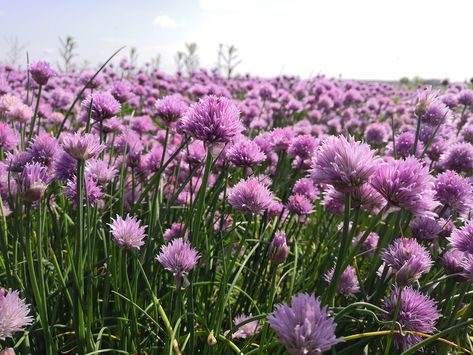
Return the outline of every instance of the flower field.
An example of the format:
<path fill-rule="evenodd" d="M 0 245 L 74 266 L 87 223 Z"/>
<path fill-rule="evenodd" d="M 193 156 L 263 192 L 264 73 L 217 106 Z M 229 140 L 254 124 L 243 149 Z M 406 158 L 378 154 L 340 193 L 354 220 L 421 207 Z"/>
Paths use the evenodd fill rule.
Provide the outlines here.
<path fill-rule="evenodd" d="M 467 354 L 473 352 L 473 179 L 473 90 L 465 83 L 413 88 L 405 85 L 330 79 L 320 76 L 305 80 L 288 76 L 266 79 L 246 75 L 230 79 L 203 70 L 187 75 L 171 75 L 155 70 L 105 64 L 99 71 L 59 73 L 47 62 L 37 61 L 24 70 L 5 64 L 0 69 L 0 354 L 329 354 Z"/>

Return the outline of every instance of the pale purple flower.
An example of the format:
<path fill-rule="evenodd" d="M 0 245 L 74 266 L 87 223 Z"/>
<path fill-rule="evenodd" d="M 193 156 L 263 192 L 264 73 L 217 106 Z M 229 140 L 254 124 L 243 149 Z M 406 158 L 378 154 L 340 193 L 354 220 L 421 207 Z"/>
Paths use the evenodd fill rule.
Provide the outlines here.
<path fill-rule="evenodd" d="M 170 241 L 177 238 L 182 238 L 186 240 L 187 240 L 188 236 L 188 232 L 186 229 L 185 225 L 181 223 L 173 223 L 170 228 L 166 229 L 163 234 L 163 236 L 164 240 L 169 242 Z"/>
<path fill-rule="evenodd" d="M 379 235 L 375 232 L 371 232 L 367 237 L 363 243 L 360 248 L 360 252 L 366 253 L 370 256 L 374 256 L 378 243 L 379 239 Z M 358 245 L 360 241 L 364 234 L 364 232 L 363 232 L 353 239 L 352 246 L 354 247 Z"/>
<path fill-rule="evenodd" d="M 429 252 L 414 239 L 402 238 L 398 238 L 383 251 L 382 256 L 383 261 L 390 267 L 396 271 L 396 280 L 399 285 L 408 285 L 420 278 L 424 274 L 429 272 L 433 263 L 431 258 Z"/>
<path fill-rule="evenodd" d="M 442 257 L 442 264 L 444 267 L 447 274 L 459 274 L 455 278 L 455 280 L 460 281 L 465 281 L 465 267 L 468 260 L 467 255 L 472 255 L 453 248 L 445 252 Z"/>
<path fill-rule="evenodd" d="M 16 146 L 18 141 L 17 137 L 15 133 L 10 127 L 7 123 L 0 122 L 0 148 L 4 150 L 3 151 L 7 152 L 8 151 L 12 151 Z"/>
<path fill-rule="evenodd" d="M 298 216 L 302 216 L 310 214 L 314 212 L 314 209 L 311 201 L 304 195 L 298 194 L 294 194 L 296 195 L 292 195 L 288 198 L 287 209 L 291 212 L 298 215 Z"/>
<path fill-rule="evenodd" d="M 121 110 L 121 105 L 111 94 L 107 93 L 98 92 L 89 95 L 82 103 L 82 107 L 88 112 L 91 106 L 91 118 L 96 121 L 100 121 L 111 118 L 118 114 Z M 90 105 L 92 100 L 92 106 Z"/>
<path fill-rule="evenodd" d="M 113 180 L 117 173 L 117 168 L 116 170 L 113 166 L 109 166 L 107 162 L 103 160 L 97 159 L 90 159 L 86 161 L 85 170 L 86 175 L 90 177 L 101 185 L 105 185 L 109 182 Z"/>
<path fill-rule="evenodd" d="M 161 99 L 156 101 L 155 106 L 158 115 L 163 121 L 168 122 L 173 122 L 177 120 L 182 117 L 182 116 L 186 111 L 188 107 L 187 103 L 185 102 L 183 97 L 177 93 L 173 95 L 168 95 Z"/>
<path fill-rule="evenodd" d="M 425 295 L 409 287 L 404 288 L 395 288 L 392 292 L 390 296 L 385 298 L 383 308 L 389 313 L 383 317 L 390 321 L 394 319 L 399 302 L 400 311 L 395 320 L 401 324 L 402 330 L 413 331 L 430 334 L 435 331 L 435 324 L 437 320 L 441 315 L 438 310 L 434 301 Z M 423 340 L 419 335 L 409 334 L 394 334 L 395 345 L 405 350 Z M 400 301 L 399 299 L 400 292 Z"/>
<path fill-rule="evenodd" d="M 320 300 L 312 295 L 302 293 L 292 297 L 291 301 L 291 305 L 284 303 L 276 305 L 275 310 L 272 314 L 268 316 L 268 322 L 277 335 L 279 340 L 285 347 L 288 353 L 292 355 L 308 354 L 317 355 L 329 350 L 341 341 L 335 336 L 336 324 L 330 316 L 326 307 L 321 307 Z"/>
<path fill-rule="evenodd" d="M 317 147 L 317 140 L 313 137 L 309 135 L 301 135 L 294 138 L 288 148 L 288 156 L 293 158 L 298 157 L 303 160 L 311 158 Z"/>
<path fill-rule="evenodd" d="M 30 150 L 32 161 L 39 163 L 47 167 L 51 166 L 56 157 L 60 150 L 59 145 L 57 139 L 48 134 L 42 134 L 35 137 L 31 145 Z"/>
<path fill-rule="evenodd" d="M 140 249 L 144 244 L 143 238 L 146 236 L 145 231 L 145 226 L 141 226 L 140 221 L 136 217 L 132 217 L 128 215 L 123 220 L 118 214 L 114 220 L 112 217 L 112 222 L 113 223 L 109 224 L 111 231 L 113 237 L 118 246 L 125 249 L 134 249 L 132 248 Z"/>
<path fill-rule="evenodd" d="M 309 178 L 302 178 L 298 180 L 297 180 L 294 185 L 292 191 L 293 194 L 298 194 L 306 196 L 308 199 L 312 201 L 317 199 L 319 195 L 318 191 L 315 187 L 313 181 Z"/>
<path fill-rule="evenodd" d="M 348 266 L 342 273 L 338 287 L 338 292 L 345 296 L 352 296 L 360 291 L 359 286 L 359 282 L 355 270 L 352 266 Z M 329 283 L 331 283 L 334 275 L 335 268 L 331 268 L 324 276 L 324 279 Z"/>
<path fill-rule="evenodd" d="M 98 136 L 88 133 L 81 135 L 78 133 L 73 134 L 69 134 L 64 137 L 62 142 L 63 148 L 69 155 L 78 160 L 87 160 L 95 157 L 99 154 L 104 150 L 105 146 L 100 143 Z"/>
<path fill-rule="evenodd" d="M 290 127 L 286 127 L 282 128 L 278 127 L 269 132 L 268 137 L 271 148 L 275 151 L 287 150 L 292 142 L 294 138 L 294 130 Z"/>
<path fill-rule="evenodd" d="M 236 166 L 243 167 L 251 167 L 255 165 L 260 165 L 266 159 L 266 155 L 262 152 L 259 146 L 254 141 L 247 139 L 241 139 L 236 142 L 229 147 L 226 151 L 226 156 L 228 160 Z"/>
<path fill-rule="evenodd" d="M 241 133 L 244 129 L 239 116 L 239 111 L 235 104 L 229 99 L 225 97 L 219 97 L 211 95 L 203 98 L 197 103 L 192 105 L 180 120 L 178 124 L 179 129 L 188 134 L 192 137 L 203 141 L 207 144 L 221 144 L 227 143 L 234 137 Z"/>
<path fill-rule="evenodd" d="M 228 200 L 231 206 L 240 212 L 254 215 L 258 215 L 264 212 L 270 206 L 273 201 L 273 195 L 266 185 L 253 176 L 245 180 L 243 179 L 228 191 Z"/>
<path fill-rule="evenodd" d="M 374 151 L 370 149 L 368 144 L 357 142 L 352 138 L 348 140 L 344 136 L 336 137 L 330 136 L 323 140 L 315 154 L 311 171 L 311 176 L 315 183 L 323 183 L 332 185 L 338 190 L 344 192 L 348 192 L 366 183 L 375 170 L 379 162 L 379 158 L 376 157 Z"/>
<path fill-rule="evenodd" d="M 55 178 L 59 180 L 65 181 L 70 179 L 76 174 L 77 170 L 77 162 L 75 158 L 74 158 L 64 151 L 60 151 L 57 155 L 53 163 L 53 173 Z"/>
<path fill-rule="evenodd" d="M 2 288 L 0 290 L 0 340 L 4 340 L 7 338 L 11 338 L 15 332 L 23 331 L 27 326 L 33 323 L 33 317 L 29 315 L 30 311 L 29 305 L 26 304 L 24 300 L 20 298 L 18 291 L 6 290 Z"/>
<path fill-rule="evenodd" d="M 83 198 L 84 196 L 83 202 L 84 206 L 87 203 L 91 205 L 96 205 L 104 195 L 99 186 L 95 182 L 92 178 L 86 176 L 84 180 L 85 184 L 84 183 Z M 77 208 L 77 179 L 74 175 L 73 178 L 67 182 L 63 188 L 65 192 L 65 196 L 69 198 L 73 202 L 73 206 Z"/>
<path fill-rule="evenodd" d="M 31 63 L 29 66 L 29 70 L 33 79 L 37 84 L 42 85 L 46 85 L 51 77 L 55 76 L 56 72 L 52 69 L 49 63 L 45 61 L 38 61 Z"/>
<path fill-rule="evenodd" d="M 365 134 L 365 139 L 367 143 L 372 144 L 381 144 L 385 142 L 388 135 L 388 131 L 385 125 L 382 123 L 375 122 L 366 127 Z"/>
<path fill-rule="evenodd" d="M 447 150 L 441 157 L 439 162 L 441 166 L 448 170 L 453 170 L 459 173 L 470 173 L 473 168 L 473 145 L 464 141 L 463 143 L 456 143 L 450 146 Z"/>
<path fill-rule="evenodd" d="M 417 216 L 432 217 L 436 215 L 431 211 L 439 204 L 433 200 L 433 178 L 429 173 L 428 168 L 424 166 L 415 158 L 409 157 L 405 160 L 393 160 L 380 164 L 370 180 L 371 186 L 385 198 L 390 205 L 399 208 L 406 210 Z"/>
<path fill-rule="evenodd" d="M 167 270 L 173 273 L 176 278 L 176 287 L 179 289 L 182 280 L 187 281 L 184 278 L 187 272 L 191 271 L 196 265 L 200 257 L 197 251 L 191 247 L 190 242 L 182 238 L 176 238 L 166 245 L 163 245 L 160 252 L 156 258 L 161 265 Z"/>
<path fill-rule="evenodd" d="M 245 339 L 250 338 L 259 333 L 261 329 L 260 321 L 256 320 L 255 321 L 251 321 L 239 327 L 232 335 L 232 339 Z M 239 324 L 252 317 L 251 313 L 248 315 L 242 314 L 238 315 L 234 318 L 233 323 L 236 327 Z"/>

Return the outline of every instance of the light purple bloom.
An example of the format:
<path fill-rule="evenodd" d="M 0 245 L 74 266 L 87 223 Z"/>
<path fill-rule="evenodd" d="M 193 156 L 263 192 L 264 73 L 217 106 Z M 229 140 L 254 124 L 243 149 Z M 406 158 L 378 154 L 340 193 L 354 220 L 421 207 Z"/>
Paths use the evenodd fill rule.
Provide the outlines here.
<path fill-rule="evenodd" d="M 95 157 L 103 151 L 105 146 L 99 143 L 99 138 L 95 135 L 88 133 L 81 135 L 79 133 L 75 133 L 64 136 L 62 144 L 63 144 L 63 148 L 69 155 L 78 160 L 87 160 Z"/>
<path fill-rule="evenodd" d="M 169 242 L 170 241 L 177 238 L 182 238 L 186 240 L 187 240 L 188 236 L 188 232 L 186 229 L 185 225 L 181 223 L 173 223 L 170 228 L 166 229 L 164 232 L 163 236 L 164 240 Z"/>
<path fill-rule="evenodd" d="M 229 147 L 226 151 L 226 155 L 228 160 L 236 166 L 245 167 L 250 167 L 256 165 L 260 165 L 266 159 L 266 155 L 262 152 L 259 146 L 255 142 L 248 139 L 241 139 L 236 142 Z"/>
<path fill-rule="evenodd" d="M 398 303 L 400 301 L 400 312 L 396 319 L 401 325 L 403 330 L 410 331 L 415 331 L 429 334 L 435 331 L 435 324 L 440 315 L 433 300 L 419 292 L 409 287 L 400 289 L 395 287 L 390 296 L 384 299 L 384 309 L 389 313 L 383 317 L 387 320 L 393 320 Z M 395 334 L 395 344 L 399 347 L 405 350 L 423 340 L 420 336 L 412 334 L 400 335 L 402 334 Z M 399 301 L 399 292 L 401 296 Z"/>
<path fill-rule="evenodd" d="M 300 216 L 302 216 L 310 214 L 314 212 L 313 206 L 310 200 L 304 195 L 298 194 L 294 194 L 296 195 L 291 195 L 288 199 L 287 208 L 290 212 L 294 213 Z"/>
<path fill-rule="evenodd" d="M 88 159 L 85 166 L 85 171 L 86 175 L 90 177 L 101 185 L 105 185 L 114 179 L 117 173 L 117 169 L 108 165 L 108 163 L 103 160 L 95 159 Z"/>
<path fill-rule="evenodd" d="M 338 190 L 344 192 L 348 192 L 366 183 L 375 170 L 379 162 L 379 158 L 376 157 L 374 151 L 370 149 L 368 144 L 357 142 L 352 138 L 348 140 L 344 136 L 336 137 L 330 136 L 323 140 L 314 156 L 311 172 L 311 176 L 315 183 L 323 183 L 332 185 Z"/>
<path fill-rule="evenodd" d="M 23 331 L 26 326 L 30 325 L 33 321 L 33 317 L 29 315 L 30 311 L 29 306 L 19 296 L 18 291 L 6 290 L 2 288 L 0 290 L 0 340 L 4 340 L 7 338 L 11 338 L 15 332 Z"/>
<path fill-rule="evenodd" d="M 360 291 L 359 282 L 355 270 L 352 266 L 348 266 L 342 273 L 338 287 L 338 292 L 343 295 L 348 296 L 352 296 Z M 332 268 L 325 274 L 324 279 L 329 283 L 331 283 L 334 275 L 335 268 Z"/>
<path fill-rule="evenodd" d="M 112 223 L 109 225 L 114 239 L 118 246 L 125 249 L 130 249 L 134 248 L 139 249 L 144 245 L 145 229 L 146 226 L 141 226 L 140 221 L 136 217 L 132 217 L 128 215 L 123 220 L 118 214 L 114 220 L 112 217 Z"/>
<path fill-rule="evenodd" d="M 219 97 L 210 95 L 203 98 L 197 103 L 191 106 L 184 116 L 179 120 L 178 126 L 182 131 L 188 134 L 192 137 L 203 141 L 207 144 L 217 144 L 228 143 L 234 137 L 241 133 L 244 129 L 239 116 L 239 111 L 235 104 L 229 99 L 225 97 Z"/>
<path fill-rule="evenodd" d="M 374 256 L 378 243 L 379 239 L 379 235 L 375 232 L 371 232 L 367 237 L 363 243 L 360 248 L 360 252 L 366 253 L 370 256 Z M 353 239 L 352 246 L 354 247 L 358 245 L 361 239 L 364 234 L 364 232 L 363 232 Z"/>
<path fill-rule="evenodd" d="M 273 201 L 273 195 L 266 185 L 254 177 L 250 177 L 237 183 L 234 187 L 229 190 L 228 196 L 228 200 L 231 206 L 240 212 L 254 215 L 258 215 L 264 212 L 270 206 Z"/>
<path fill-rule="evenodd" d="M 261 326 L 259 321 L 255 320 L 247 323 L 239 327 L 232 335 L 232 339 L 247 339 L 252 337 L 260 332 Z M 235 326 L 252 317 L 251 312 L 248 316 L 244 314 L 237 315 L 232 322 Z"/>
<path fill-rule="evenodd" d="M 82 106 L 87 113 L 90 108 L 92 100 L 91 114 L 91 118 L 96 121 L 100 121 L 111 118 L 118 114 L 121 110 L 121 106 L 119 102 L 109 93 L 104 93 L 98 92 L 90 95 L 82 102 Z"/>
<path fill-rule="evenodd" d="M 19 177 L 19 184 L 18 184 L 21 197 L 25 200 L 29 202 L 34 202 L 40 200 L 44 196 L 45 192 L 50 180 L 47 170 L 45 167 L 37 163 L 32 163 L 25 166 Z"/>
<path fill-rule="evenodd" d="M 87 204 L 93 205 L 97 204 L 104 195 L 99 186 L 95 182 L 92 178 L 86 176 L 84 180 L 85 184 L 84 183 L 83 197 L 84 195 L 83 204 L 89 203 Z M 73 202 L 73 206 L 77 208 L 77 179 L 75 175 L 71 180 L 69 180 L 63 188 L 65 192 L 65 196 L 69 198 Z"/>
<path fill-rule="evenodd" d="M 293 194 L 298 194 L 306 196 L 308 199 L 312 201 L 317 199 L 319 195 L 318 191 L 315 187 L 313 181 L 309 178 L 302 178 L 298 180 L 297 180 L 294 185 L 292 191 Z"/>
<path fill-rule="evenodd" d="M 447 206 L 454 211 L 458 213 L 465 213 L 468 209 L 472 207 L 473 201 L 473 190 L 471 185 L 468 180 L 455 172 L 449 170 L 438 175 L 434 183 L 435 199 L 440 202 L 443 206 Z"/>
<path fill-rule="evenodd" d="M 459 173 L 470 173 L 473 168 L 473 145 L 464 141 L 463 143 L 457 143 L 450 146 L 446 152 L 442 155 L 440 159 L 440 163 L 445 169 L 449 170 L 453 170 Z"/>
<path fill-rule="evenodd" d="M 454 229 L 449 240 L 453 248 L 455 248 L 461 251 L 466 253 L 473 254 L 473 222 L 469 220 L 469 222 L 465 224 L 462 228 L 458 229 Z"/>
<path fill-rule="evenodd" d="M 187 103 L 186 103 L 181 95 L 176 94 L 174 95 L 168 95 L 161 99 L 156 101 L 155 106 L 158 115 L 163 121 L 168 122 L 173 122 L 179 119 L 186 111 L 188 107 Z"/>
<path fill-rule="evenodd" d="M 276 305 L 275 310 L 272 314 L 268 316 L 268 322 L 277 335 L 280 342 L 284 344 L 288 353 L 294 355 L 306 354 L 317 355 L 329 350 L 335 345 L 341 341 L 335 335 L 336 325 L 334 321 L 329 315 L 326 307 L 321 307 L 320 300 L 312 295 L 302 293 L 292 297 L 291 301 L 291 305 L 284 303 Z"/>

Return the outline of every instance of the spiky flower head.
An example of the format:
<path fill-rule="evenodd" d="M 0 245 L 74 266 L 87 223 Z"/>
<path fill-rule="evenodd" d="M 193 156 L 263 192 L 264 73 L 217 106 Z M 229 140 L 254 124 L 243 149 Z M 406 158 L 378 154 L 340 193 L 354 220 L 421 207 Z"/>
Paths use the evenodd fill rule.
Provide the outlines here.
<path fill-rule="evenodd" d="M 366 143 L 357 142 L 352 138 L 330 136 L 323 140 L 316 152 L 312 162 L 311 176 L 315 183 L 324 184 L 329 184 L 338 190 L 344 192 L 349 192 L 367 182 L 379 163 L 379 159 Z"/>
<path fill-rule="evenodd" d="M 175 95 L 170 95 L 166 96 L 161 99 L 156 101 L 155 106 L 158 115 L 163 121 L 168 122 L 173 122 L 179 119 L 187 111 L 188 105 L 184 100 L 182 96 L 178 94 L 173 94 Z"/>
<path fill-rule="evenodd" d="M 39 200 L 44 196 L 45 192 L 50 180 L 47 169 L 43 166 L 37 163 L 32 163 L 26 165 L 23 170 L 19 176 L 18 184 L 20 195 L 25 201 L 31 202 L 35 202 Z"/>
<path fill-rule="evenodd" d="M 468 221 L 462 228 L 458 229 L 454 229 L 449 240 L 453 248 L 454 248 L 466 253 L 473 254 L 473 221 Z"/>
<path fill-rule="evenodd" d="M 111 118 L 118 114 L 121 110 L 121 105 L 111 94 L 102 92 L 97 92 L 89 95 L 82 103 L 83 109 L 87 111 L 91 108 L 91 118 L 96 121 L 100 121 Z"/>
<path fill-rule="evenodd" d="M 238 109 L 234 102 L 227 98 L 210 95 L 203 98 L 197 103 L 192 105 L 180 120 L 178 124 L 178 128 L 192 137 L 201 140 L 208 145 L 227 143 L 234 137 L 241 133 L 244 129 L 239 116 L 240 114 Z"/>
<path fill-rule="evenodd" d="M 465 142 L 459 142 L 461 143 L 456 143 L 450 146 L 444 154 L 440 158 L 440 165 L 448 170 L 453 170 L 459 173 L 470 173 L 473 169 L 473 145 L 469 143 Z"/>
<path fill-rule="evenodd" d="M 445 206 L 457 213 L 464 213 L 473 206 L 473 190 L 469 181 L 454 171 L 446 170 L 448 171 L 442 173 L 437 176 L 434 185 L 435 199 Z"/>
<path fill-rule="evenodd" d="M 383 196 L 392 207 L 400 208 L 410 212 L 417 216 L 433 217 L 436 214 L 431 211 L 439 204 L 433 200 L 433 177 L 429 174 L 428 167 L 423 166 L 421 162 L 413 157 L 409 157 L 405 160 L 394 160 L 381 164 L 370 179 L 370 183 L 373 188 Z"/>
<path fill-rule="evenodd" d="M 260 165 L 266 159 L 266 155 L 262 152 L 258 144 L 251 140 L 247 139 L 241 139 L 236 142 L 229 147 L 226 151 L 226 156 L 229 161 L 236 166 L 243 167 L 251 167 L 256 165 Z"/>
<path fill-rule="evenodd" d="M 430 269 L 433 263 L 431 258 L 429 252 L 414 239 L 402 238 L 398 238 L 383 251 L 382 258 L 386 265 L 396 271 L 396 280 L 399 285 L 408 285 L 420 278 L 424 274 L 430 271 Z"/>
<path fill-rule="evenodd" d="M 410 227 L 412 232 L 412 236 L 418 240 L 422 240 L 431 241 L 437 238 L 442 230 L 442 227 L 437 220 L 431 218 L 423 217 L 417 217 L 410 223 Z"/>
<path fill-rule="evenodd" d="M 355 270 L 352 266 L 348 266 L 342 273 L 338 287 L 338 292 L 343 295 L 348 296 L 352 296 L 360 291 L 359 282 Z M 335 268 L 332 268 L 325 274 L 324 279 L 329 283 L 331 283 L 334 275 Z"/>
<path fill-rule="evenodd" d="M 114 220 L 112 217 L 112 223 L 109 225 L 114 239 L 118 246 L 125 249 L 140 249 L 144 244 L 143 238 L 146 236 L 145 231 L 145 226 L 141 226 L 140 221 L 136 217 L 132 217 L 128 215 L 123 220 L 118 214 Z"/>
<path fill-rule="evenodd" d="M 254 215 L 258 215 L 262 213 L 270 206 L 273 201 L 273 195 L 272 193 L 265 184 L 254 177 L 249 177 L 247 180 L 243 179 L 230 189 L 228 195 L 228 200 L 231 206 L 240 212 Z"/>
<path fill-rule="evenodd" d="M 404 288 L 394 288 L 390 296 L 384 299 L 384 310 L 389 313 L 383 317 L 388 321 L 394 320 L 397 313 L 396 321 L 401 324 L 402 330 L 407 331 L 414 331 L 429 334 L 435 332 L 435 326 L 436 320 L 441 316 L 434 301 L 427 296 L 409 287 Z M 395 334 L 395 343 L 399 348 L 406 349 L 420 342 L 422 339 L 419 335 L 409 334 Z M 399 312 L 396 311 L 399 306 Z"/>
<path fill-rule="evenodd" d="M 20 297 L 18 291 L 6 290 L 2 288 L 0 290 L 0 340 L 4 340 L 7 338 L 11 338 L 15 332 L 23 331 L 25 327 L 29 325 L 33 322 L 33 318 L 29 315 L 30 311 L 29 306 Z"/>
<path fill-rule="evenodd" d="M 166 245 L 162 246 L 160 252 L 156 258 L 161 265 L 167 270 L 173 273 L 176 278 L 176 287 L 179 288 L 185 276 L 187 272 L 191 271 L 196 265 L 200 256 L 196 250 L 192 248 L 189 241 L 182 238 L 176 238 Z"/>
<path fill-rule="evenodd" d="M 312 295 L 302 293 L 292 297 L 290 306 L 284 302 L 275 306 L 275 310 L 272 314 L 268 316 L 268 322 L 273 330 L 275 331 L 279 340 L 285 347 L 288 353 L 292 355 L 308 354 L 317 355 L 329 350 L 335 345 L 341 341 L 335 336 L 336 324 L 330 316 L 326 307 L 322 307 L 319 298 L 316 298 Z"/>
<path fill-rule="evenodd" d="M 64 137 L 62 142 L 63 148 L 69 155 L 78 160 L 87 160 L 95 157 L 99 154 L 104 150 L 105 146 L 100 143 L 98 136 L 88 133 L 82 135 L 78 133 L 73 134 L 69 134 Z"/>
<path fill-rule="evenodd" d="M 33 79 L 37 84 L 42 85 L 46 85 L 51 77 L 55 76 L 56 72 L 52 69 L 49 63 L 45 61 L 38 61 L 31 63 L 29 66 L 29 70 Z"/>

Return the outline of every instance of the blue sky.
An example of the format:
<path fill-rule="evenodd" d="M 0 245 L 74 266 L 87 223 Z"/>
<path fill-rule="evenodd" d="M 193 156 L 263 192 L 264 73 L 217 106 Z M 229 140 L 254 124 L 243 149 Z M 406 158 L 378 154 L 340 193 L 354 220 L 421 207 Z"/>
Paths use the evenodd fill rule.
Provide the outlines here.
<path fill-rule="evenodd" d="M 95 65 L 104 60 L 121 45 L 138 48 L 140 62 L 147 61 L 159 53 L 162 58 L 162 68 L 167 71 L 175 70 L 173 55 L 188 42 L 196 42 L 199 46 L 200 63 L 208 68 L 216 63 L 218 43 L 234 44 L 239 50 L 242 63 L 238 71 L 273 77 L 281 72 L 306 77 L 320 73 L 348 78 L 371 79 L 398 79 L 402 76 L 432 78 L 449 78 L 460 81 L 473 75 L 473 48 L 471 44 L 471 17 L 473 2 L 466 0 L 445 1 L 441 0 L 285 0 L 137 0 L 133 1 L 117 0 L 0 0 L 0 60 L 4 59 L 7 48 L 5 39 L 17 35 L 21 43 L 27 43 L 31 58 L 57 61 L 58 36 L 72 35 L 78 43 L 78 64 L 86 59 Z"/>

